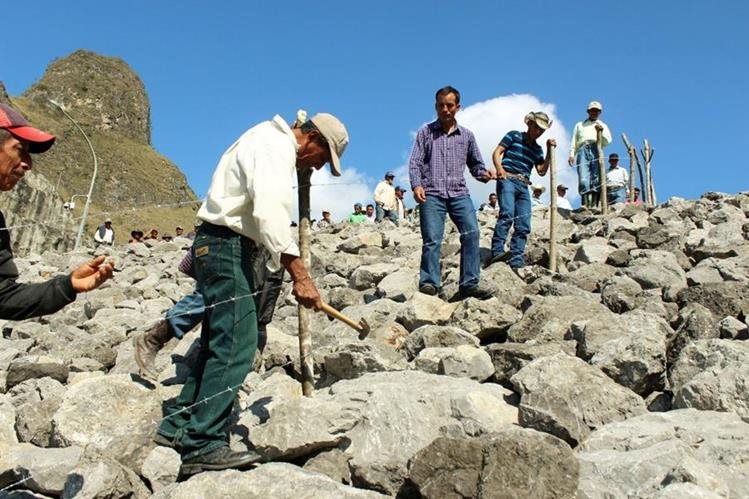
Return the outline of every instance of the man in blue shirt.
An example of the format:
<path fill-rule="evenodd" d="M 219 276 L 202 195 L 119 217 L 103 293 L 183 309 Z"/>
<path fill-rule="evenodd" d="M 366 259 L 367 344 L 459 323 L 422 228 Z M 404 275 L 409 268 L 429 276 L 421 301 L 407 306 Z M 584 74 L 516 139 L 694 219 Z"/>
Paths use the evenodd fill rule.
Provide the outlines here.
<path fill-rule="evenodd" d="M 473 133 L 468 129 L 457 124 L 455 117 L 460 108 L 460 92 L 449 85 L 437 91 L 435 108 L 438 116 L 437 120 L 424 126 L 418 131 L 409 162 L 409 175 L 415 201 L 420 205 L 420 226 L 423 241 L 419 285 L 420 293 L 435 295 L 441 292 L 440 250 L 444 232 L 445 215 L 449 215 L 461 234 L 459 298 L 474 297 L 486 299 L 492 296 L 491 290 L 479 285 L 480 271 L 479 231 L 475 210 L 466 185 L 463 170 L 466 165 L 473 176 L 478 180 L 484 182 L 494 178 L 494 172 L 486 170 Z"/>
<path fill-rule="evenodd" d="M 547 151 L 545 159 L 541 146 L 535 141 L 550 127 L 552 122 L 544 112 L 532 112 L 525 116 L 525 122 L 528 128 L 526 132 L 511 131 L 506 134 L 493 153 L 493 160 L 497 173 L 497 195 L 500 201 L 500 215 L 495 227 L 492 243 L 492 256 L 489 265 L 499 261 L 508 261 L 511 268 L 516 269 L 524 265 L 524 250 L 530 229 L 531 211 L 531 201 L 529 193 L 530 176 L 534 166 L 542 177 L 547 173 L 550 160 L 549 148 L 556 145 L 555 139 L 547 139 Z M 505 244 L 508 233 L 514 222 L 514 229 L 509 252 L 505 252 Z"/>

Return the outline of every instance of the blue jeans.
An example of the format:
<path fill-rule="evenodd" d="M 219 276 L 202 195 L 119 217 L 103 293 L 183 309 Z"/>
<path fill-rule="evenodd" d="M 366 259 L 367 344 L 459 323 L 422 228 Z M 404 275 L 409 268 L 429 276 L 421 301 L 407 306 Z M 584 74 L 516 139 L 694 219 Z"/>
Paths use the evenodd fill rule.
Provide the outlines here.
<path fill-rule="evenodd" d="M 510 244 L 510 251 L 511 257 L 508 264 L 513 268 L 518 268 L 524 266 L 524 251 L 530 229 L 531 213 L 531 201 L 528 186 L 514 178 L 497 181 L 497 195 L 500 206 L 500 212 L 498 220 L 495 226 L 491 249 L 493 257 L 503 254 L 505 244 L 510 228 L 514 225 L 514 232 Z"/>
<path fill-rule="evenodd" d="M 591 193 L 598 192 L 600 187 L 600 175 L 597 148 L 595 143 L 589 142 L 584 144 L 577 150 L 576 157 L 576 161 L 578 176 L 578 190 L 581 195 Z"/>
<path fill-rule="evenodd" d="M 609 204 L 621 203 L 625 203 L 627 200 L 627 189 L 623 187 L 615 188 L 611 188 L 609 187 L 607 191 L 607 199 Z"/>
<path fill-rule="evenodd" d="M 391 221 L 397 226 L 398 224 L 398 213 L 394 210 L 385 210 L 381 205 L 375 204 L 376 222 L 381 222 L 384 218 L 388 218 Z"/>
<path fill-rule="evenodd" d="M 171 331 L 174 336 L 180 339 L 187 333 L 200 323 L 203 319 L 205 307 L 202 294 L 196 289 L 191 293 L 184 296 L 170 309 L 166 312 L 166 320 Z"/>
<path fill-rule="evenodd" d="M 479 229 L 474 206 L 469 195 L 446 199 L 437 196 L 427 195 L 426 200 L 421 206 L 419 211 L 420 225 L 423 243 L 422 249 L 419 286 L 429 284 L 441 289 L 440 253 L 444 232 L 445 217 L 447 213 L 460 232 L 461 251 L 460 256 L 460 278 L 459 289 L 463 290 L 478 286 L 480 273 Z"/>

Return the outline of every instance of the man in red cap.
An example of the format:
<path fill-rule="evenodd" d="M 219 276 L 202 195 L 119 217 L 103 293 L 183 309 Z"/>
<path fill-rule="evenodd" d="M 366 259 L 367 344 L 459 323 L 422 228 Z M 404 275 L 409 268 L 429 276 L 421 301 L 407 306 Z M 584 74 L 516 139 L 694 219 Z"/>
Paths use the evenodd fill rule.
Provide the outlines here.
<path fill-rule="evenodd" d="M 18 270 L 13 260 L 10 237 L 3 215 L 0 211 L 0 319 L 19 320 L 53 313 L 75 300 L 77 293 L 93 290 L 112 276 L 113 265 L 105 262 L 105 256 L 100 256 L 76 268 L 71 274 L 59 276 L 42 283 L 26 284 L 17 283 Z M 0 191 L 10 191 L 32 166 L 32 154 L 45 152 L 54 144 L 55 136 L 41 131 L 31 126 L 22 115 L 7 105 L 0 104 Z"/>

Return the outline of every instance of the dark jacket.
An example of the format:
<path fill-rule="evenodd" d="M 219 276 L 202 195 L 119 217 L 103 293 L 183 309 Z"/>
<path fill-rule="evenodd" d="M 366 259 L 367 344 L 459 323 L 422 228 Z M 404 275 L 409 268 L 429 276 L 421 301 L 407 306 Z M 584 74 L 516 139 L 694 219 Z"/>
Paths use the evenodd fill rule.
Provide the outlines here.
<path fill-rule="evenodd" d="M 70 275 L 59 276 L 42 283 L 24 284 L 15 282 L 19 276 L 18 270 L 13 260 L 9 230 L 7 230 L 4 215 L 0 211 L 0 319 L 13 320 L 19 320 L 54 313 L 75 300 L 76 294 L 72 286 Z"/>

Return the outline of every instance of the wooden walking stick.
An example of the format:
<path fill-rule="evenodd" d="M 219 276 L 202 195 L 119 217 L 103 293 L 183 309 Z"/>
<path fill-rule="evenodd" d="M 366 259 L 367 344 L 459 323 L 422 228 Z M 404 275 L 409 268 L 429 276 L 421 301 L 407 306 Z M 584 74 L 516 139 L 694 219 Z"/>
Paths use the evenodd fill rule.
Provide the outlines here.
<path fill-rule="evenodd" d="M 312 170 L 306 169 L 297 171 L 299 212 L 299 234 L 300 256 L 306 268 L 311 270 L 310 235 L 310 185 Z M 311 396 L 314 390 L 314 377 L 310 325 L 312 311 L 298 304 L 298 314 L 299 322 L 298 331 L 302 384 L 302 391 L 304 396 Z"/>
<path fill-rule="evenodd" d="M 644 199 L 647 195 L 645 187 L 645 178 L 643 172 L 642 166 L 637 155 L 636 149 L 629 141 L 626 135 L 622 134 L 623 140 L 630 156 L 630 163 L 632 166 L 632 161 L 634 158 L 634 163 L 637 167 L 637 171 L 639 179 L 641 193 Z M 634 177 L 634 171 L 630 165 L 630 177 Z M 631 196 L 632 203 L 635 199 L 634 193 L 634 189 L 632 189 Z"/>
<path fill-rule="evenodd" d="M 548 151 L 550 158 L 549 170 L 550 194 L 550 210 L 549 255 L 549 270 L 553 272 L 557 271 L 557 252 L 556 229 L 557 207 L 556 175 L 555 154 L 556 145 L 550 145 Z"/>
<path fill-rule="evenodd" d="M 599 167 L 599 195 L 601 206 L 601 211 L 603 215 L 609 214 L 608 213 L 607 184 L 606 179 L 606 173 L 603 155 L 602 136 L 602 130 L 597 129 L 597 138 L 596 142 Z"/>

